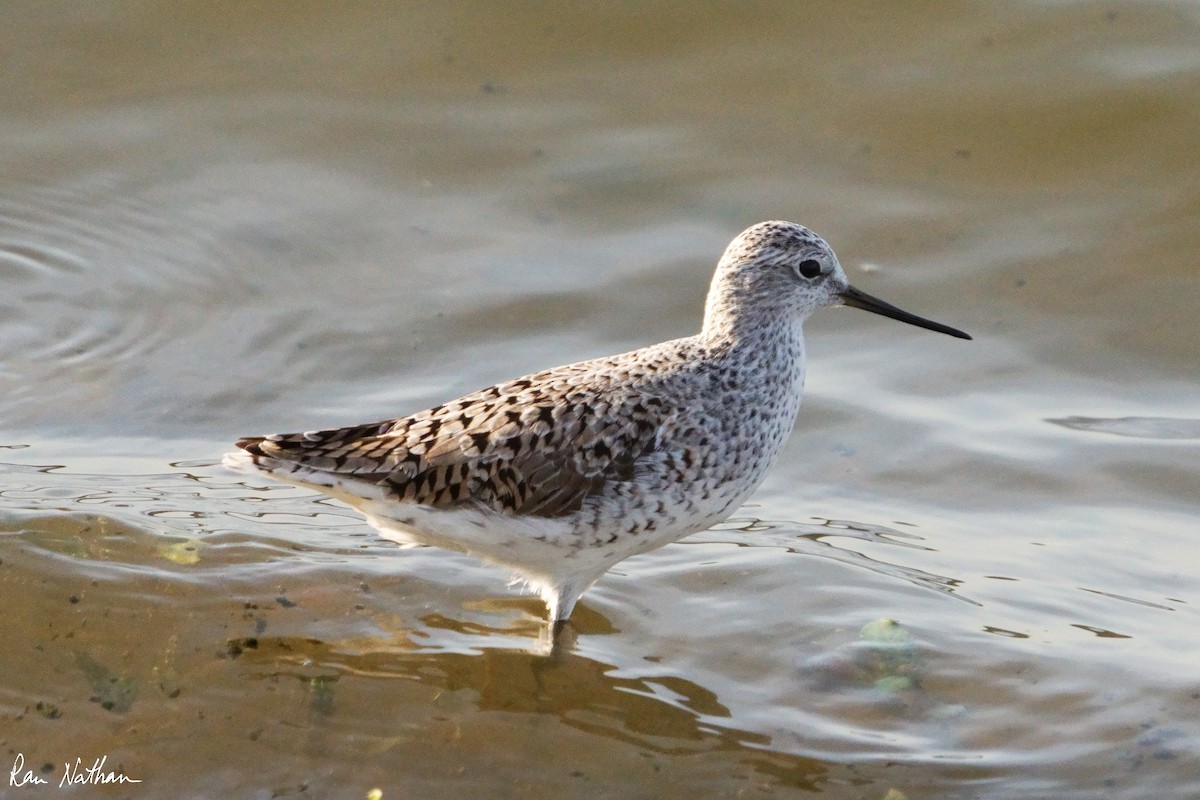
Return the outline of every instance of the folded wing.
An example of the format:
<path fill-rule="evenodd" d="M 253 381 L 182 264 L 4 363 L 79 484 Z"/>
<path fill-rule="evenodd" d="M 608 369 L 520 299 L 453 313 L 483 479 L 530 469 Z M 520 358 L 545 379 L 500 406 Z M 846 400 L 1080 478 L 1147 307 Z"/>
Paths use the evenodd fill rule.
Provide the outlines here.
<path fill-rule="evenodd" d="M 505 514 L 550 517 L 565 515 L 580 509 L 585 500 L 609 482 L 633 479 L 639 460 L 653 451 L 672 415 L 661 399 L 652 395 L 582 389 L 564 392 L 539 391 L 538 375 L 488 389 L 409 417 L 334 430 L 245 438 L 236 443 L 263 469 L 279 471 L 266 465 L 280 461 L 298 471 L 315 471 L 380 485 L 398 500 L 441 508 L 474 501 Z"/>

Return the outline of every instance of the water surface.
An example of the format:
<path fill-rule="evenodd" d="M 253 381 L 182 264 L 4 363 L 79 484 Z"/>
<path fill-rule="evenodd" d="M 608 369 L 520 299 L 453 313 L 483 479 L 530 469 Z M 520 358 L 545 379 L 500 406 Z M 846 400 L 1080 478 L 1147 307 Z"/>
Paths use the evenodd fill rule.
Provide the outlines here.
<path fill-rule="evenodd" d="M 1200 795 L 1200 649 L 1196 566 L 1200 561 L 1199 168 L 1194 155 L 1200 105 L 1200 16 L 1192 3 L 755 4 L 721 9 L 666 3 L 614 9 L 441 3 L 387 11 L 368 3 L 289 7 L 110 3 L 13 4 L 1 12 L 0 391 L 0 744 L 49 785 L 0 785 L 0 797 L 48 796 L 76 757 L 143 780 L 107 790 L 115 796 L 383 797 L 814 796 L 841 798 L 1191 798 Z M 548 654 L 539 602 L 507 587 L 507 576 L 458 554 L 393 548 L 336 501 L 221 470 L 216 461 L 237 435 L 340 425 L 411 412 L 514 375 L 694 332 L 712 267 L 727 241 L 749 223 L 792 218 L 824 234 L 862 289 L 974 334 L 969 344 L 851 311 L 826 312 L 809 321 L 809 384 L 796 437 L 754 500 L 719 528 L 620 564 L 582 598 L 571 638 Z"/>

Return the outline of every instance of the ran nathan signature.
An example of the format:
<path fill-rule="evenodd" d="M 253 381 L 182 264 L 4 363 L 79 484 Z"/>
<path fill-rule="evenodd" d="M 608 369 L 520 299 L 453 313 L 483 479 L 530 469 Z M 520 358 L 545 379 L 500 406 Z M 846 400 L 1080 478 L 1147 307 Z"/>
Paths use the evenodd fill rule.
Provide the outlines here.
<path fill-rule="evenodd" d="M 76 758 L 74 763 L 64 762 L 64 771 L 57 783 L 59 787 L 82 785 L 97 785 L 119 783 L 139 783 L 143 781 L 128 776 L 122 771 L 105 771 L 107 754 L 95 759 L 91 766 L 85 766 L 81 758 Z M 51 783 L 50 779 L 44 777 L 34 770 L 26 768 L 23 753 L 17 753 L 9 777 L 9 787 L 45 785 Z"/>

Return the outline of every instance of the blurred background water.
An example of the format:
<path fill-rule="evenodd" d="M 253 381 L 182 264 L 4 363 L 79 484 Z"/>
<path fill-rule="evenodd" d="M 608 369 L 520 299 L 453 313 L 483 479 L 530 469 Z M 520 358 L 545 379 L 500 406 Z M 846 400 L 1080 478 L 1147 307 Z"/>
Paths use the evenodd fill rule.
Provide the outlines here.
<path fill-rule="evenodd" d="M 713 797 L 1192 798 L 1200 796 L 1200 544 L 1200 160 L 1200 7 L 1191 2 L 625 4 L 9 2 L 0 14 L 0 532 L 0 767 L 18 759 L 51 786 L 0 784 L 0 798 L 48 794 L 77 757 L 143 781 L 91 791 L 116 796 L 383 797 Z M 216 462 L 237 435 L 341 425 L 409 413 L 510 376 L 695 332 L 712 267 L 730 237 L 770 217 L 797 220 L 825 235 L 860 288 L 976 335 L 966 344 L 853 311 L 823 313 L 809 321 L 809 385 L 796 437 L 754 501 L 719 528 L 623 563 L 583 597 L 574 641 L 547 656 L 539 603 L 506 588 L 506 575 L 456 554 L 393 548 L 336 501 L 223 471 Z"/>

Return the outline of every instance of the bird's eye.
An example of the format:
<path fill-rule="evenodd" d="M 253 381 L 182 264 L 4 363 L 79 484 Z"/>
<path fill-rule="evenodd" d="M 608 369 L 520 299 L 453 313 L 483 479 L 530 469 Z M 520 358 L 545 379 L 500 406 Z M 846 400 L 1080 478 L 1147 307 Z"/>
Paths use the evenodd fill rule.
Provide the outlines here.
<path fill-rule="evenodd" d="M 800 275 L 807 279 L 811 279 L 816 277 L 821 274 L 821 265 L 816 259 L 808 259 L 801 262 L 798 266 L 798 271 Z"/>

